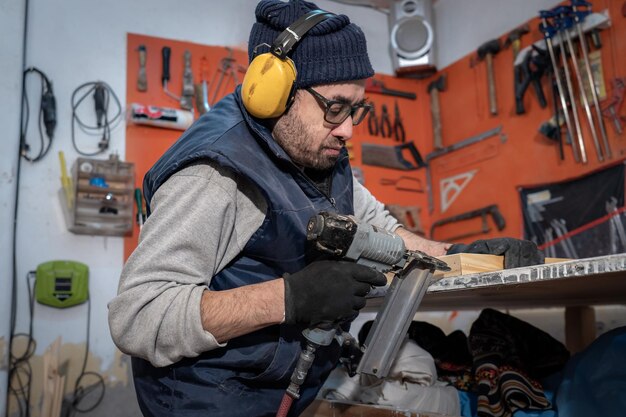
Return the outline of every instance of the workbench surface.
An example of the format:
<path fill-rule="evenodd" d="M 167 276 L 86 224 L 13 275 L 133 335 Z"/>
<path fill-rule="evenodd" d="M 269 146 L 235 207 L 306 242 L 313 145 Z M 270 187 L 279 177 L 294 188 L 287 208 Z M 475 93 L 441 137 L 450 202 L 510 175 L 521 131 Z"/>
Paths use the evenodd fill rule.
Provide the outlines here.
<path fill-rule="evenodd" d="M 626 304 L 626 253 L 521 268 L 479 273 L 443 278 L 431 284 L 419 307 L 419 311 L 423 311 L 495 308 L 523 308 L 620 304 Z M 382 305 L 383 297 L 368 301 L 368 308 L 376 308 Z"/>

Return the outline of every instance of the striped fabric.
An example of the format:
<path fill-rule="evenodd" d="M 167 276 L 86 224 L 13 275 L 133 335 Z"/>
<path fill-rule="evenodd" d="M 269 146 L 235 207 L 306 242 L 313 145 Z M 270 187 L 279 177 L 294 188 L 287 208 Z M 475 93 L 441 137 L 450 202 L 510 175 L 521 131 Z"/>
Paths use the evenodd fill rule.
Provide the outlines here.
<path fill-rule="evenodd" d="M 550 402 L 546 399 L 541 384 L 528 376 L 521 371 L 510 366 L 498 366 L 492 363 L 485 363 L 476 368 L 475 376 L 477 384 L 478 396 L 477 405 L 479 417 L 510 417 L 516 410 L 543 410 L 552 408 Z"/>

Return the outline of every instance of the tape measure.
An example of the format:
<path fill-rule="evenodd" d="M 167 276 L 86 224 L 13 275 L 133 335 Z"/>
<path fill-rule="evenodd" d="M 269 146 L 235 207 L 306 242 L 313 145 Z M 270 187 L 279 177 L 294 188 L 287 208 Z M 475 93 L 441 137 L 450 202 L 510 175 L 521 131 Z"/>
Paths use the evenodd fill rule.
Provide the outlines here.
<path fill-rule="evenodd" d="M 38 303 L 53 307 L 60 308 L 65 308 L 77 305 L 86 302 L 88 298 L 88 282 L 89 270 L 86 265 L 75 261 L 51 261 L 38 265 L 35 278 L 35 296 Z"/>

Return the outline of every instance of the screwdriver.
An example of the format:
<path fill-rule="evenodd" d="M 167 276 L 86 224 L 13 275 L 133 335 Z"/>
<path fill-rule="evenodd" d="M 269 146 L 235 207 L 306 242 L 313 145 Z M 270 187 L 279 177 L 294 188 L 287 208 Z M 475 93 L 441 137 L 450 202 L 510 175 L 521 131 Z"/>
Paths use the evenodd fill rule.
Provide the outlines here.
<path fill-rule="evenodd" d="M 144 222 L 144 216 L 141 189 L 136 187 L 135 192 L 135 198 L 137 206 L 137 223 L 139 227 L 140 231 L 141 230 Z"/>

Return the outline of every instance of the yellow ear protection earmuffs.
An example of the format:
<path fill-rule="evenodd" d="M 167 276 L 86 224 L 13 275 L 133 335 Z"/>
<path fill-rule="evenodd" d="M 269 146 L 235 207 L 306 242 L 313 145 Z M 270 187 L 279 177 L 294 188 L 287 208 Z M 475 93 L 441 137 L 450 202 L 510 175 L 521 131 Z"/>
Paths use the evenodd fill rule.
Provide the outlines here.
<path fill-rule="evenodd" d="M 259 46 L 270 46 L 270 52 L 259 55 L 254 58 L 247 69 L 242 86 L 242 100 L 247 111 L 257 118 L 275 118 L 284 113 L 294 99 L 297 73 L 294 62 L 288 56 L 294 47 L 309 30 L 319 23 L 334 15 L 334 14 L 321 10 L 314 10 L 302 16 L 280 34 L 274 41 L 272 45 L 263 44 L 255 46 L 254 53 Z"/>

